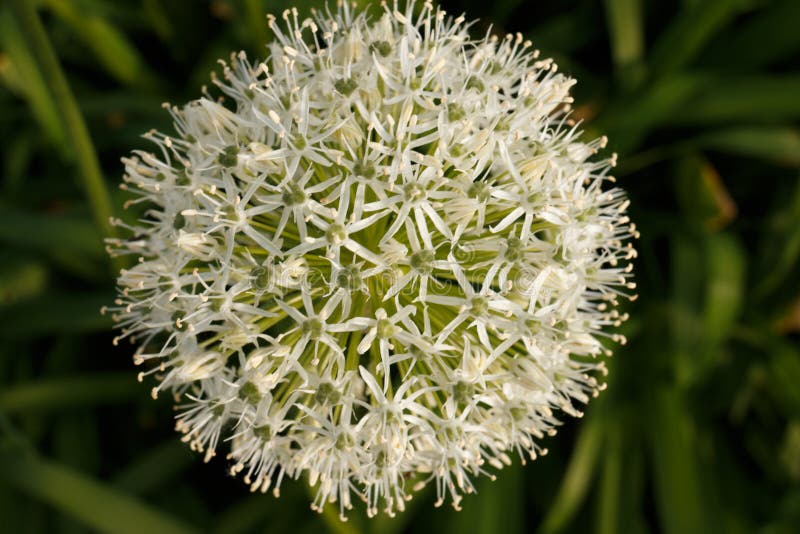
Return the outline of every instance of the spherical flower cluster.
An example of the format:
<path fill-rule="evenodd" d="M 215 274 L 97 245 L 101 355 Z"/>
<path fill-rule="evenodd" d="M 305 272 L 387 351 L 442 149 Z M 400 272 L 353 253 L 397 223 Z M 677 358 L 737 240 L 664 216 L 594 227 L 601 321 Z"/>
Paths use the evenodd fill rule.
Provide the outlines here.
<path fill-rule="evenodd" d="M 158 147 L 156 154 L 138 150 L 126 160 L 125 188 L 141 206 L 138 223 L 113 222 L 129 229 L 130 238 L 110 241 L 111 253 L 134 255 L 136 266 L 122 271 L 113 314 L 124 337 L 138 346 L 133 360 L 158 380 L 152 395 L 169 389 L 178 403 L 177 430 L 208 460 L 224 445 L 232 468 L 254 490 L 278 489 L 284 477 L 305 477 L 317 488 L 313 508 L 337 501 L 343 514 L 356 496 L 367 502 L 367 512 L 402 510 L 413 491 L 434 482 L 439 504 L 448 498 L 457 509 L 463 493 L 472 492 L 474 477 L 510 463 L 513 455 L 537 457 L 543 436 L 556 432 L 558 411 L 580 416 L 580 406 L 601 390 L 603 338 L 624 339 L 606 331 L 626 318 L 615 309 L 620 296 L 629 296 L 633 227 L 625 213 L 628 202 L 608 172 L 615 158 L 592 158 L 606 139 L 584 142 L 570 115 L 572 81 L 519 36 L 470 38 L 463 17 L 453 18 L 430 5 L 413 3 L 389 5 L 372 18 L 342 3 L 336 10 L 301 20 L 296 10 L 284 11 L 282 25 L 268 17 L 275 36 L 266 62 L 254 63 L 236 54 L 213 81 L 225 97 L 206 96 L 181 108 L 170 107 L 178 135 L 148 134 Z"/>

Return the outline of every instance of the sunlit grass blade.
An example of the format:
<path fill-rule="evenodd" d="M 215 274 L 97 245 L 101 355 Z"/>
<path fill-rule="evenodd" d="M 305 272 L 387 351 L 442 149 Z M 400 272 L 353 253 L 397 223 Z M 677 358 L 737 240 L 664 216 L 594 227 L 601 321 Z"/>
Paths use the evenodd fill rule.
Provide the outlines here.
<path fill-rule="evenodd" d="M 35 9 L 34 3 L 23 0 L 10 0 L 14 21 L 24 34 L 42 71 L 53 100 L 53 105 L 60 111 L 65 130 L 74 150 L 80 178 L 93 213 L 95 224 L 103 236 L 113 236 L 115 233 L 110 223 L 112 211 L 110 197 L 103 178 L 99 162 L 87 128 L 57 57 Z"/>
<path fill-rule="evenodd" d="M 80 407 L 101 405 L 110 403 L 129 402 L 144 390 L 129 373 L 104 373 L 68 377 L 46 378 L 28 383 L 21 383 L 5 388 L 0 393 L 0 409 L 7 413 L 18 413 L 34 411 L 61 411 Z"/>
<path fill-rule="evenodd" d="M 84 8 L 79 7 L 73 0 L 45 0 L 44 4 L 48 7 L 73 30 L 74 35 L 88 47 L 106 71 L 112 76 L 121 82 L 139 88 L 153 89 L 157 84 L 157 78 L 147 66 L 134 45 L 128 41 L 124 34 L 108 21 Z"/>
<path fill-rule="evenodd" d="M 710 237 L 706 243 L 707 277 L 704 313 L 704 340 L 708 351 L 716 351 L 716 346 L 727 338 L 739 319 L 744 303 L 746 258 L 744 249 L 736 239 L 728 234 L 717 234 Z"/>
<path fill-rule="evenodd" d="M 702 227 L 695 226 L 691 231 L 685 229 L 672 235 L 670 253 L 671 257 L 672 289 L 670 300 L 670 318 L 671 352 L 668 360 L 673 372 L 676 385 L 682 391 L 688 388 L 701 377 L 706 368 L 706 362 L 698 356 L 705 338 L 703 319 L 707 278 L 705 240 Z"/>
<path fill-rule="evenodd" d="M 165 8 L 160 0 L 143 0 L 143 9 L 149 23 L 160 39 L 165 42 L 172 38 L 175 30 L 166 12 Z"/>
<path fill-rule="evenodd" d="M 588 492 L 595 475 L 600 456 L 604 434 L 603 421 L 600 416 L 601 411 L 595 409 L 583 422 L 571 457 L 558 492 L 539 530 L 540 534 L 554 533 L 563 531 L 579 510 Z"/>
<path fill-rule="evenodd" d="M 49 273 L 46 267 L 42 262 L 17 257 L 5 260 L 0 267 L 0 305 L 8 305 L 40 295 L 45 289 Z"/>
<path fill-rule="evenodd" d="M 252 49 L 260 54 L 263 52 L 265 44 L 267 41 L 267 27 L 263 2 L 260 0 L 239 0 L 243 4 L 242 8 L 244 23 L 248 28 L 248 32 Z"/>
<path fill-rule="evenodd" d="M 63 157 L 70 158 L 66 129 L 59 112 L 58 106 L 50 94 L 44 75 L 28 47 L 23 34 L 6 4 L 1 4 L 0 9 L 0 46 L 7 57 L 0 71 L 0 78 L 9 88 L 22 95 L 29 105 L 32 113 L 47 136 Z"/>
<path fill-rule="evenodd" d="M 627 87 L 631 87 L 642 80 L 643 70 L 642 60 L 644 53 L 644 32 L 641 0 L 605 0 L 606 17 L 611 43 L 612 58 L 618 71 L 618 75 Z"/>
<path fill-rule="evenodd" d="M 0 449 L 0 478 L 36 499 L 43 501 L 74 517 L 95 530 L 113 534 L 137 534 L 143 532 L 170 534 L 186 534 L 196 530 L 182 522 L 79 472 L 42 458 L 5 449 Z"/>

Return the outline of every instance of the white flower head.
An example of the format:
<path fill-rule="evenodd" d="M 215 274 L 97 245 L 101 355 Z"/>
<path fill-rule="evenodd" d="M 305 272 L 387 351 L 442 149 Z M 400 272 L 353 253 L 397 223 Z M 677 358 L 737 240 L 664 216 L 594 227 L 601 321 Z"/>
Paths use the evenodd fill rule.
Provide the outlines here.
<path fill-rule="evenodd" d="M 602 389 L 604 337 L 625 341 L 608 330 L 627 318 L 616 310 L 619 297 L 630 297 L 633 226 L 625 214 L 629 202 L 608 173 L 616 158 L 593 158 L 606 139 L 585 142 L 570 115 L 572 81 L 518 35 L 471 39 L 463 17 L 454 18 L 428 3 L 390 4 L 374 19 L 342 2 L 336 11 L 302 19 L 294 9 L 268 19 L 275 36 L 265 62 L 253 63 L 242 53 L 233 55 L 214 82 L 225 98 L 204 97 L 181 108 L 171 107 L 177 135 L 148 134 L 158 147 L 156 153 L 138 151 L 126 160 L 125 186 L 147 209 L 127 240 L 112 240 L 112 253 L 133 255 L 137 264 L 119 276 L 119 296 L 111 310 L 124 337 L 138 345 L 134 360 L 160 381 L 152 393 L 170 390 L 179 402 L 178 430 L 209 460 L 218 446 L 230 446 L 231 472 L 241 474 L 253 490 L 278 489 L 284 477 L 306 476 L 317 488 L 314 509 L 336 500 L 343 515 L 357 496 L 367 503 L 367 513 L 401 511 L 415 489 L 434 482 L 439 503 L 449 499 L 456 508 L 476 476 L 509 463 L 511 454 L 541 455 L 541 440 L 556 429 L 558 413 L 580 415 L 579 407 Z"/>

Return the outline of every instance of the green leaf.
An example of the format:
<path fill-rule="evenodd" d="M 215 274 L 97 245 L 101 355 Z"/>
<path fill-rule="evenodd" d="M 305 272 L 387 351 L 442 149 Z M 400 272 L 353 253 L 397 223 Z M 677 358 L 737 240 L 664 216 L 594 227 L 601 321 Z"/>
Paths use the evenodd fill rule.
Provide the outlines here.
<path fill-rule="evenodd" d="M 0 305 L 8 305 L 34 297 L 42 294 L 47 283 L 48 273 L 46 268 L 41 262 L 25 260 L 18 258 L 7 258 L 0 266 Z"/>
<path fill-rule="evenodd" d="M 800 351 L 795 347 L 778 339 L 771 342 L 772 347 L 768 369 L 771 395 L 777 400 L 783 414 L 792 418 L 800 418 L 800 390 L 797 386 L 800 381 Z"/>
<path fill-rule="evenodd" d="M 694 228 L 703 231 L 717 230 L 727 225 L 736 216 L 737 208 L 729 194 L 722 179 L 707 159 L 694 155 L 680 159 L 677 169 L 676 176 L 677 199 L 687 220 L 693 224 Z"/>
<path fill-rule="evenodd" d="M 734 128 L 715 131 L 704 134 L 690 141 L 689 145 L 700 148 L 706 148 L 730 154 L 760 158 L 783 165 L 800 166 L 800 131 L 794 128 L 784 127 L 746 127 L 744 128 Z"/>
<path fill-rule="evenodd" d="M 759 256 L 762 260 L 759 265 L 764 273 L 756 285 L 754 293 L 760 297 L 765 297 L 778 289 L 797 265 L 800 258 L 800 180 L 798 180 L 792 191 L 786 195 L 786 203 L 779 206 L 772 210 L 771 220 L 763 242 Z"/>
<path fill-rule="evenodd" d="M 713 531 L 712 526 L 705 514 L 707 508 L 695 448 L 692 424 L 688 416 L 688 408 L 682 404 L 676 390 L 661 390 L 653 393 L 654 402 L 649 417 L 651 446 L 653 454 L 652 460 L 656 506 L 660 520 L 661 531 L 667 534 L 680 534 L 709 532 Z"/>
<path fill-rule="evenodd" d="M 18 210 L 8 206 L 0 205 L 0 243 L 11 245 L 17 250 L 30 251 L 50 260 L 72 274 L 91 280 L 97 280 L 105 277 L 105 263 L 107 259 L 102 244 L 102 240 L 95 227 L 89 222 L 77 216 L 54 214 L 35 214 Z"/>
<path fill-rule="evenodd" d="M 652 68 L 658 77 L 665 77 L 678 71 L 691 62 L 710 38 L 732 20 L 735 15 L 742 10 L 749 2 L 745 0 L 715 0 L 695 2 L 691 7 L 684 8 L 681 12 L 662 34 L 655 43 L 651 59 Z"/>
<path fill-rule="evenodd" d="M 253 50 L 258 52 L 260 57 L 268 40 L 267 26 L 265 17 L 266 15 L 262 0 L 241 0 L 243 4 L 242 9 L 242 14 L 244 19 L 243 24 L 247 26 L 251 44 Z"/>
<path fill-rule="evenodd" d="M 727 338 L 737 322 L 742 311 L 744 301 L 746 256 L 743 248 L 732 235 L 718 234 L 710 237 L 706 244 L 707 277 L 704 316 L 704 328 L 705 342 L 709 350 L 715 350 L 715 346 Z"/>
<path fill-rule="evenodd" d="M 148 21 L 161 40 L 166 42 L 172 38 L 175 32 L 174 28 L 165 9 L 160 0 L 143 0 L 143 8 Z"/>
<path fill-rule="evenodd" d="M 58 59 L 32 2 L 21 0 L 10 0 L 13 21 L 21 30 L 36 62 L 40 68 L 52 99 L 52 104 L 58 111 L 79 170 L 79 178 L 93 213 L 95 224 L 102 235 L 111 237 L 116 234 L 110 222 L 112 212 L 110 197 L 102 173 L 97 155 L 84 120 Z"/>
<path fill-rule="evenodd" d="M 268 522 L 272 531 L 277 532 L 290 530 L 290 526 L 296 526 L 297 517 L 293 517 L 300 511 L 295 507 L 288 511 L 279 509 L 278 500 L 270 495 L 259 494 L 244 497 L 221 512 L 215 519 L 215 527 L 209 531 L 218 534 L 239 534 L 258 531 L 257 526 Z M 297 501 L 284 495 L 279 499 Z"/>
<path fill-rule="evenodd" d="M 596 23 L 591 4 L 584 2 L 567 13 L 551 17 L 535 26 L 528 32 L 531 36 L 534 46 L 541 48 L 547 56 L 554 54 L 568 54 L 579 49 L 599 35 L 603 27 Z"/>
<path fill-rule="evenodd" d="M 64 157 L 69 157 L 69 144 L 67 140 L 66 129 L 57 106 L 50 93 L 44 76 L 29 49 L 22 33 L 7 5 L 3 4 L 0 8 L 0 45 L 7 56 L 7 62 L 0 70 L 0 74 L 5 83 L 13 90 L 23 96 L 27 101 L 34 116 L 39 124 L 51 141 L 59 150 Z"/>
<path fill-rule="evenodd" d="M 635 98 L 631 97 L 622 97 L 603 111 L 602 115 L 595 120 L 595 127 L 608 133 L 611 148 L 624 154 L 637 147 L 649 133 L 660 126 L 669 116 L 682 107 L 695 93 L 710 82 L 709 76 L 692 74 L 673 76 L 660 81 Z"/>
<path fill-rule="evenodd" d="M 93 226 L 82 218 L 70 215 L 48 214 L 35 214 L 23 211 L 7 206 L 3 206 L 0 210 L 0 240 L 30 250 L 40 251 L 46 253 L 57 250 L 81 257 L 83 262 L 88 258 L 96 259 L 103 258 L 105 254 L 101 237 Z"/>
<path fill-rule="evenodd" d="M 587 494 L 597 468 L 600 451 L 603 442 L 604 426 L 598 410 L 593 410 L 584 421 L 574 449 L 558 492 L 539 530 L 541 534 L 560 532 L 566 528 L 577 513 Z"/>
<path fill-rule="evenodd" d="M 666 118 L 668 122 L 673 124 L 690 125 L 740 121 L 755 122 L 785 122 L 800 118 L 800 76 L 789 75 L 781 76 L 763 76 L 748 78 L 719 78 L 694 95 L 685 106 L 679 109 Z"/>
<path fill-rule="evenodd" d="M 641 0 L 605 0 L 606 15 L 611 41 L 612 57 L 620 77 L 626 85 L 631 86 L 641 81 L 643 73 L 642 59 L 644 52 L 644 33 Z"/>
<path fill-rule="evenodd" d="M 107 305 L 113 301 L 113 296 L 105 293 L 63 293 L 61 294 L 49 294 L 0 309 L 0 335 L 8 339 L 62 333 L 66 334 L 92 332 L 110 329 L 114 325 L 108 315 L 101 315 L 100 310 L 102 306 Z"/>
<path fill-rule="evenodd" d="M 406 510 L 391 517 L 385 514 L 379 514 L 368 521 L 366 531 L 370 534 L 398 534 L 408 531 L 408 526 L 419 513 L 419 509 L 430 505 L 432 501 L 430 497 L 434 490 L 433 484 L 427 484 L 424 488 L 414 494 L 412 500 L 406 503 Z"/>
<path fill-rule="evenodd" d="M 0 478 L 37 499 L 45 502 L 72 516 L 95 530 L 113 534 L 138 534 L 142 532 L 165 534 L 184 534 L 196 531 L 192 527 L 100 482 L 62 465 L 31 455 L 0 449 Z"/>
<path fill-rule="evenodd" d="M 797 27 L 797 22 L 800 18 L 800 3 L 796 0 L 779 0 L 766 3 L 765 7 L 755 14 L 741 27 L 737 27 L 735 31 L 728 32 L 716 39 L 703 58 L 703 64 L 730 71 L 746 71 L 773 64 L 794 57 L 800 49 L 800 33 Z"/>
<path fill-rule="evenodd" d="M 140 457 L 134 459 L 120 470 L 114 477 L 112 483 L 118 489 L 128 494 L 137 495 L 145 494 L 159 488 L 185 470 L 195 459 L 188 446 L 177 439 L 173 438 L 158 446 L 146 452 Z M 127 387 L 130 380 L 124 385 Z"/>
<path fill-rule="evenodd" d="M 597 530 L 598 534 L 613 534 L 620 532 L 622 504 L 620 501 L 622 480 L 623 462 L 623 456 L 621 424 L 619 420 L 609 421 L 606 431 L 606 443 L 604 447 L 604 457 L 600 480 L 598 498 L 598 513 Z"/>
<path fill-rule="evenodd" d="M 525 501 L 524 480 L 522 474 L 524 467 L 517 462 L 497 472 L 495 481 L 488 477 L 482 477 L 475 480 L 476 488 L 475 494 L 467 497 L 461 504 L 462 509 L 452 514 L 452 519 L 449 524 L 455 532 L 473 532 L 477 534 L 492 534 L 499 532 L 510 534 L 521 534 L 523 530 Z"/>
<path fill-rule="evenodd" d="M 136 380 L 134 374 L 127 373 L 109 373 L 68 377 L 40 379 L 34 382 L 17 384 L 5 388 L 0 394 L 0 409 L 8 413 L 17 413 L 33 411 L 56 411 L 85 406 L 94 406 L 111 403 L 126 403 L 140 395 L 144 389 Z"/>
<path fill-rule="evenodd" d="M 92 52 L 109 74 L 121 82 L 139 88 L 154 88 L 157 84 L 157 79 L 144 62 L 136 48 L 128 41 L 124 34 L 106 20 L 95 14 L 79 8 L 75 3 L 69 0 L 45 0 L 44 3 L 60 18 L 70 26 L 76 37 L 84 43 Z"/>

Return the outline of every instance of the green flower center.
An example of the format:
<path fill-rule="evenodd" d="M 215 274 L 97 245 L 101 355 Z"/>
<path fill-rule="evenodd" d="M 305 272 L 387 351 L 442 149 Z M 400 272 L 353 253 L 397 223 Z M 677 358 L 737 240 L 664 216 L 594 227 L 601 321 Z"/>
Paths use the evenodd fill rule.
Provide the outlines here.
<path fill-rule="evenodd" d="M 435 256 L 433 251 L 425 249 L 414 253 L 410 256 L 409 261 L 410 264 L 413 269 L 422 274 L 430 274 L 433 269 L 433 263 Z"/>
<path fill-rule="evenodd" d="M 307 195 L 300 186 L 295 183 L 290 183 L 284 190 L 282 194 L 282 202 L 288 206 L 303 205 L 307 199 Z"/>
<path fill-rule="evenodd" d="M 348 96 L 354 92 L 358 85 L 356 81 L 351 78 L 346 78 L 337 80 L 334 84 L 335 89 L 344 96 Z"/>
<path fill-rule="evenodd" d="M 223 149 L 222 153 L 218 156 L 217 160 L 220 165 L 227 168 L 233 167 L 237 165 L 238 161 L 239 147 L 232 145 Z"/>
<path fill-rule="evenodd" d="M 318 387 L 317 390 L 314 394 L 314 398 L 317 403 L 321 405 L 334 404 L 340 400 L 342 394 L 329 382 L 321 382 Z"/>
<path fill-rule="evenodd" d="M 351 291 L 359 289 L 362 284 L 362 279 L 360 269 L 355 265 L 349 265 L 340 269 L 336 275 L 336 284 L 337 286 Z"/>
<path fill-rule="evenodd" d="M 347 233 L 345 228 L 343 224 L 337 223 L 331 223 L 328 227 L 325 233 L 326 238 L 329 242 L 337 244 L 341 244 L 347 237 Z"/>
<path fill-rule="evenodd" d="M 317 339 L 323 335 L 324 329 L 324 323 L 320 319 L 316 318 L 311 318 L 304 321 L 301 326 L 302 333 L 308 336 L 313 339 Z"/>
<path fill-rule="evenodd" d="M 240 398 L 246 401 L 251 404 L 258 404 L 262 397 L 260 392 L 257 386 L 252 382 L 247 381 L 240 388 L 238 393 Z"/>

